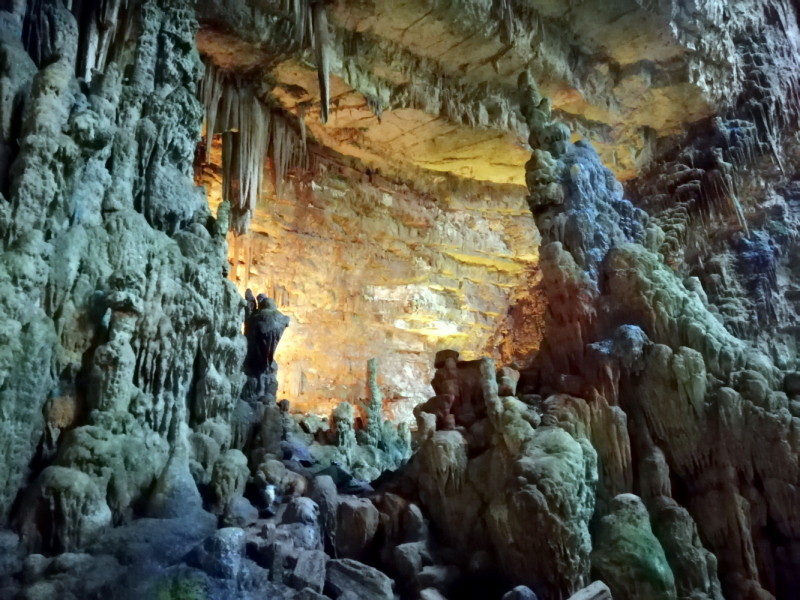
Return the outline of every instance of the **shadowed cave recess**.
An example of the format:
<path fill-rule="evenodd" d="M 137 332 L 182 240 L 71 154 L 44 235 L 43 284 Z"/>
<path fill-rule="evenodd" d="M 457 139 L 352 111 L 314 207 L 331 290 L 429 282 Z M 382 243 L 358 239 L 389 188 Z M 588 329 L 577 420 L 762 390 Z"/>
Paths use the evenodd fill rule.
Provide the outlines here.
<path fill-rule="evenodd" d="M 0 600 L 536 600 L 794 600 L 800 594 L 800 6 L 786 0 L 2 0 L 0 12 Z"/>

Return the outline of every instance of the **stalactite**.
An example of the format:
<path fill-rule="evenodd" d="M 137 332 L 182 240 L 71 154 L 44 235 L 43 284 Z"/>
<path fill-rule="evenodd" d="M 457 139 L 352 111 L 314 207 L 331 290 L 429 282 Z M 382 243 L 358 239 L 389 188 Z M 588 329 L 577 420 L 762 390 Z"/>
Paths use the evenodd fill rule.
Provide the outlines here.
<path fill-rule="evenodd" d="M 296 42 L 301 49 L 304 45 L 306 37 L 307 21 L 309 10 L 307 3 L 307 0 L 293 0 L 293 9 L 295 21 L 295 34 Z"/>
<path fill-rule="evenodd" d="M 314 1 L 311 5 L 316 57 L 321 99 L 321 119 L 323 123 L 327 123 L 329 116 L 330 90 L 330 42 L 331 44 L 326 10 L 322 2 Z"/>
<path fill-rule="evenodd" d="M 497 0 L 495 9 L 497 13 L 497 17 L 500 23 L 502 40 L 504 44 L 512 44 L 514 39 L 514 26 L 515 20 L 513 8 L 511 4 L 511 0 Z"/>
<path fill-rule="evenodd" d="M 305 142 L 286 121 L 282 116 L 275 114 L 273 118 L 272 155 L 276 179 L 276 196 L 280 198 L 282 194 L 283 184 L 290 169 L 308 169 L 308 162 Z"/>
<path fill-rule="evenodd" d="M 251 216 L 255 213 L 258 197 L 262 189 L 264 164 L 270 137 L 271 112 L 253 96 L 246 98 L 240 99 L 240 129 L 238 133 L 238 146 L 241 189 L 240 194 L 240 207 L 249 209 Z"/>
<path fill-rule="evenodd" d="M 207 130 L 206 139 L 206 157 L 210 156 L 215 129 L 219 105 L 223 92 L 223 75 L 221 71 L 210 65 L 205 70 L 204 80 L 201 85 L 201 99 L 206 109 L 206 126 Z"/>
<path fill-rule="evenodd" d="M 380 98 L 367 95 L 365 95 L 365 99 L 367 104 L 367 107 L 371 110 L 380 123 L 382 118 L 383 108 L 382 103 Z"/>
<path fill-rule="evenodd" d="M 230 202 L 233 213 L 239 216 L 231 221 L 231 229 L 240 234 L 246 232 L 250 217 L 254 215 L 263 184 L 264 163 L 271 149 L 276 177 L 276 195 L 280 198 L 288 171 L 295 168 L 307 168 L 306 133 L 301 109 L 301 131 L 299 135 L 279 111 L 274 111 L 258 99 L 253 87 L 246 82 L 225 73 L 213 65 L 208 65 L 199 93 L 206 109 L 206 161 L 210 158 L 214 135 L 222 133 L 223 200 Z"/>
<path fill-rule="evenodd" d="M 120 22 L 120 11 L 128 6 L 127 0 L 103 0 L 99 3 L 89 2 L 85 5 L 88 15 L 86 26 L 90 29 L 84 37 L 83 76 L 88 82 L 91 78 L 93 69 L 100 71 L 104 70 L 111 53 L 112 43 L 117 34 Z"/>
<path fill-rule="evenodd" d="M 307 147 L 307 133 L 305 121 L 306 109 L 305 104 L 300 104 L 298 108 L 298 116 L 300 124 L 302 145 L 305 150 Z"/>

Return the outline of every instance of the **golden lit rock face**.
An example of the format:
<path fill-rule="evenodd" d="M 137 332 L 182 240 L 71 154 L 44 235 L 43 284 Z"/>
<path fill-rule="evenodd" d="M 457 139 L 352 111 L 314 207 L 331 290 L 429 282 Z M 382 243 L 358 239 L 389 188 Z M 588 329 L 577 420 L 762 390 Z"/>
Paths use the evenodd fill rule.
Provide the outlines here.
<path fill-rule="evenodd" d="M 620 180 L 635 177 L 659 142 L 681 133 L 685 125 L 709 116 L 712 102 L 689 71 L 689 53 L 670 32 L 671 9 L 630 0 L 588 1 L 576 6 L 550 0 L 513 2 L 512 35 L 493 8 L 497 3 L 432 0 L 331 1 L 327 3 L 330 26 L 330 119 L 322 124 L 319 80 L 313 52 L 294 43 L 293 25 L 280 1 L 264 0 L 241 12 L 220 9 L 221 3 L 207 2 L 197 43 L 206 60 L 248 81 L 264 104 L 283 109 L 328 156 L 345 156 L 357 169 L 331 163 L 329 171 L 286 188 L 280 199 L 266 189 L 247 235 L 230 241 L 233 278 L 241 289 L 267 293 L 293 321 L 278 351 L 282 395 L 297 407 L 326 411 L 342 400 L 366 397 L 366 359 L 377 356 L 386 398 L 398 400 L 398 414 L 407 416 L 410 404 L 429 397 L 430 357 L 437 348 L 453 347 L 470 359 L 487 353 L 505 364 L 530 358 L 538 348 L 545 304 L 538 290 L 537 235 L 524 200 L 525 164 L 529 160 L 528 129 L 520 113 L 517 80 L 521 72 L 530 71 L 560 120 L 569 125 L 575 138 L 589 139 Z M 367 168 L 414 182 L 414 188 L 363 175 Z M 218 197 L 217 172 L 205 174 Z"/>
<path fill-rule="evenodd" d="M 432 358 L 436 350 L 455 347 L 467 359 L 490 355 L 506 363 L 530 360 L 538 348 L 544 305 L 530 286 L 538 281 L 538 235 L 521 189 L 515 186 L 482 186 L 440 177 L 424 191 L 351 170 L 332 166 L 311 181 L 284 186 L 281 198 L 276 198 L 269 180 L 248 235 L 229 238 L 232 278 L 243 293 L 248 288 L 272 297 L 291 321 L 275 356 L 280 366 L 278 398 L 288 398 L 295 409 L 327 414 L 341 401 L 366 399 L 366 360 L 377 357 L 387 412 L 396 419 L 410 419 L 413 405 L 434 395 L 428 383 L 433 375 Z M 217 167 L 207 167 L 203 177 L 214 210 L 220 201 L 220 182 Z M 522 313 L 538 315 L 525 329 L 508 333 Z"/>

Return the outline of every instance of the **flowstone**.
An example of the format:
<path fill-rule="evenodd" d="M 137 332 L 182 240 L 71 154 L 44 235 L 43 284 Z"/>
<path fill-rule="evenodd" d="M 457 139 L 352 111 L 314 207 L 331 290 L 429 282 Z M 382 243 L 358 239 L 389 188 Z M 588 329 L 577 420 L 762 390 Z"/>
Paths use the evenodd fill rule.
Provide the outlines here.
<path fill-rule="evenodd" d="M 172 484 L 163 478 L 173 473 L 185 486 L 189 463 L 188 439 L 214 418 L 223 430 L 229 429 L 224 393 L 239 397 L 247 340 L 240 334 L 244 303 L 226 276 L 228 250 L 202 190 L 194 186 L 192 165 L 204 115 L 194 92 L 202 69 L 194 42 L 197 27 L 191 3 L 150 0 L 130 9 L 138 27 L 117 29 L 120 44 L 84 45 L 82 40 L 92 38 L 91 19 L 77 18 L 58 1 L 33 3 L 27 9 L 25 47 L 19 32 L 4 31 L 1 42 L 4 56 L 19 56 L 19 62 L 2 61 L 4 83 L 17 108 L 4 107 L 2 178 L 6 183 L 0 203 L 0 331 L 5 342 L 0 345 L 0 447 L 7 449 L 0 464 L 0 523 L 13 518 L 30 547 L 50 552 L 78 549 L 94 541 L 112 523 L 125 523 L 145 507 L 154 486 L 168 497 Z M 85 65 L 88 52 L 103 67 L 84 80 L 76 78 L 76 65 Z M 11 513 L 13 499 L 31 476 L 35 479 L 23 492 L 15 514 Z M 45 449 L 39 462 L 33 459 L 41 438 Z M 209 464 L 215 451 L 208 443 L 203 461 Z M 20 145 L 8 143 L 16 127 Z M 117 52 L 128 43 L 133 52 Z M 184 464 L 167 463 L 170 455 Z M 213 382 L 225 380 L 224 390 Z"/>
<path fill-rule="evenodd" d="M 584 431 L 597 451 L 600 477 L 597 494 L 599 527 L 592 562 L 617 597 L 662 598 L 674 597 L 731 598 L 772 597 L 765 589 L 783 589 L 793 577 L 780 566 L 784 545 L 768 532 L 767 521 L 794 539 L 796 515 L 785 508 L 795 495 L 782 496 L 774 491 L 795 489 L 798 481 L 796 427 L 780 388 L 783 376 L 770 359 L 750 342 L 734 337 L 711 307 L 706 293 L 694 278 L 681 279 L 665 259 L 661 224 L 623 198 L 622 188 L 587 142 L 563 145 L 553 134 L 548 112 L 530 77 L 519 80 L 532 139 L 538 142 L 527 168 L 530 206 L 542 236 L 540 264 L 549 305 L 545 339 L 531 368 L 522 373 L 519 385 L 544 397 L 542 424 L 558 423 L 569 430 Z M 633 492 L 642 494 L 653 529 L 652 534 L 641 504 L 637 504 L 641 526 L 615 528 L 617 499 Z M 613 552 L 603 545 L 603 535 L 619 536 L 624 529 L 634 535 L 627 543 L 620 538 Z M 643 562 L 613 557 L 629 544 L 633 551 Z M 676 511 L 678 496 L 672 482 L 679 482 L 687 511 Z M 633 456 L 641 457 L 636 473 Z M 722 585 L 717 580 L 717 557 Z M 621 572 L 614 564 L 627 564 Z"/>

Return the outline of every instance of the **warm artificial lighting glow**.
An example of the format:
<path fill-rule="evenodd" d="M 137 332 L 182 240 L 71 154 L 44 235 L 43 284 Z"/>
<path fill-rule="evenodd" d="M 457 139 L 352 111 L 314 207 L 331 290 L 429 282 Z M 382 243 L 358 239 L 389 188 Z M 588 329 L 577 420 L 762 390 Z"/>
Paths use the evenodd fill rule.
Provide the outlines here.
<path fill-rule="evenodd" d="M 294 410 L 325 416 L 343 400 L 356 404 L 368 397 L 366 362 L 377 357 L 387 417 L 412 421 L 412 407 L 432 396 L 433 356 L 438 349 L 457 349 L 465 361 L 491 355 L 504 365 L 534 356 L 540 341 L 544 304 L 532 287 L 538 276 L 537 234 L 520 188 L 511 186 L 501 194 L 478 186 L 457 192 L 438 190 L 435 201 L 405 185 L 351 180 L 345 182 L 330 173 L 317 176 L 309 185 L 287 185 L 277 199 L 269 177 L 248 234 L 239 237 L 229 234 L 230 278 L 242 294 L 249 288 L 256 294 L 266 294 L 291 321 L 277 349 L 279 397 L 289 399 Z M 206 172 L 203 179 L 214 211 L 220 202 L 219 173 Z M 526 327 L 515 326 L 514 315 L 526 315 Z"/>

